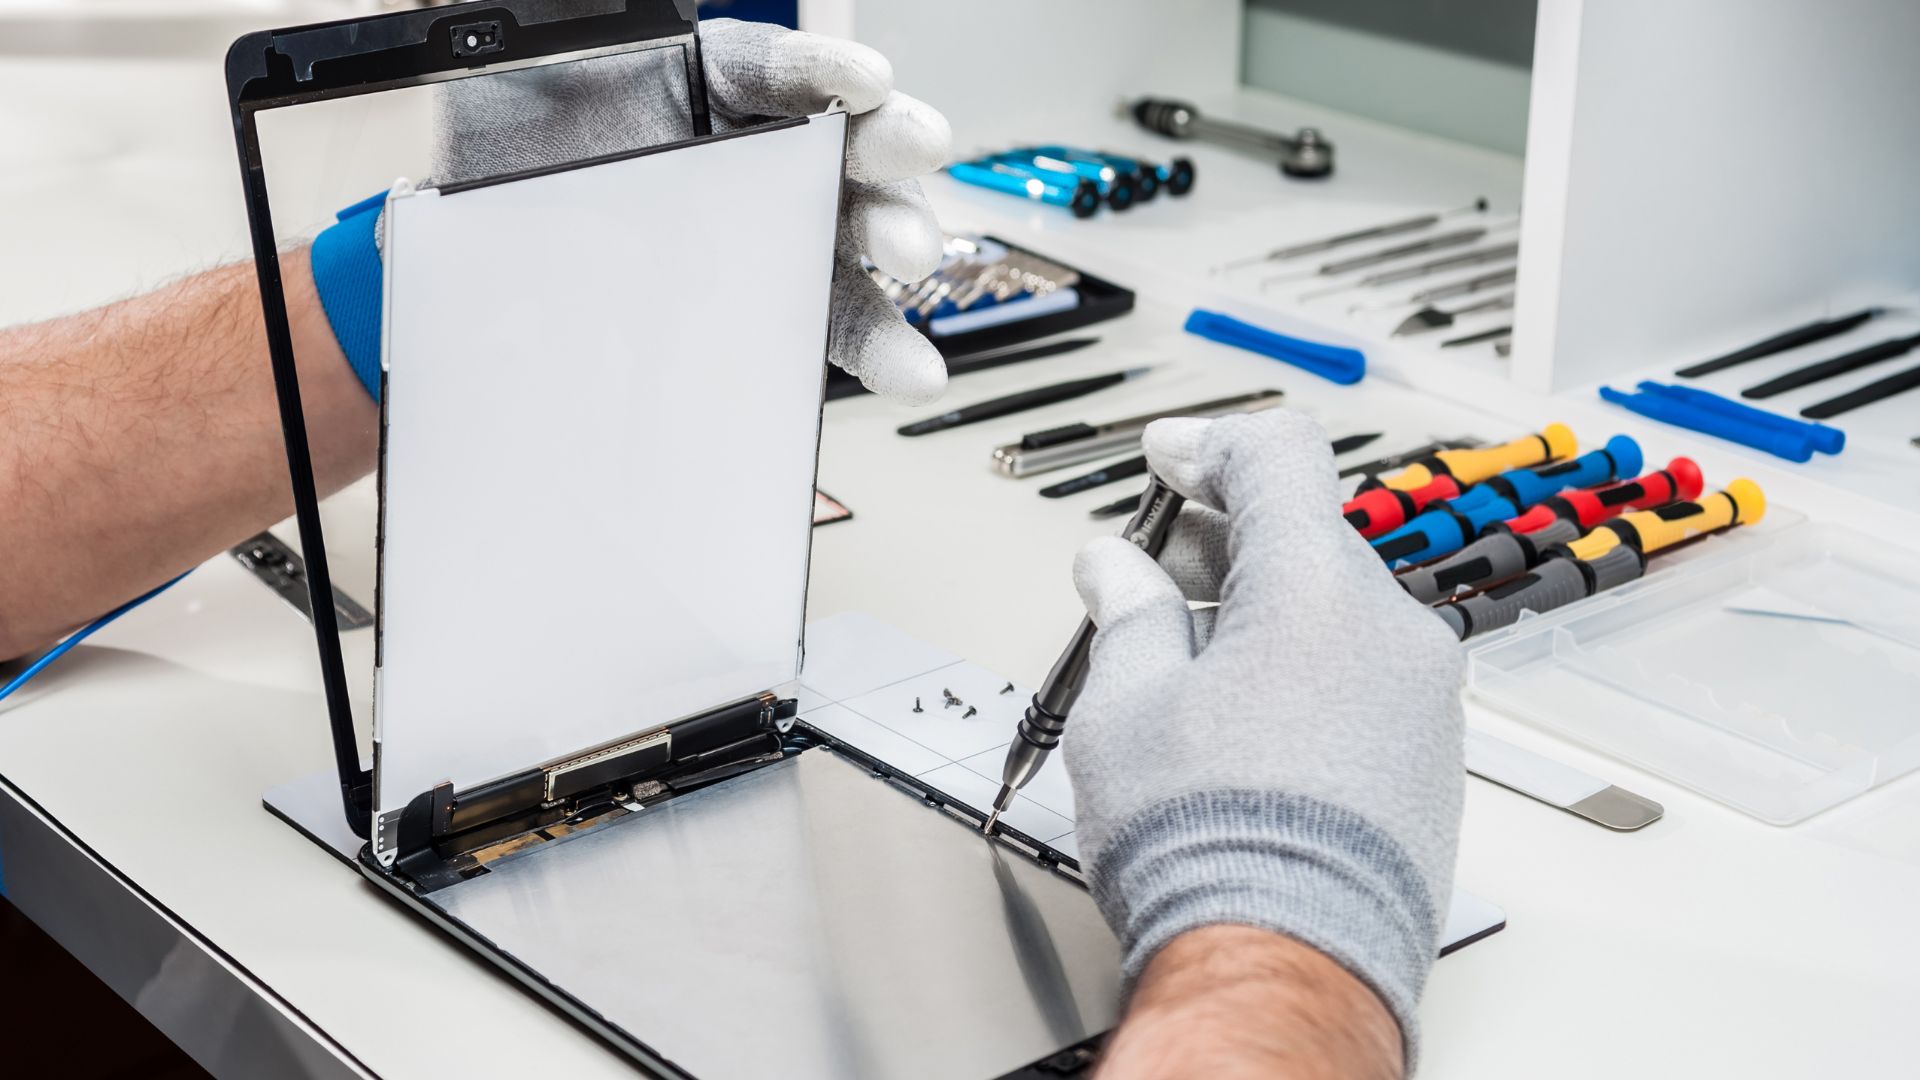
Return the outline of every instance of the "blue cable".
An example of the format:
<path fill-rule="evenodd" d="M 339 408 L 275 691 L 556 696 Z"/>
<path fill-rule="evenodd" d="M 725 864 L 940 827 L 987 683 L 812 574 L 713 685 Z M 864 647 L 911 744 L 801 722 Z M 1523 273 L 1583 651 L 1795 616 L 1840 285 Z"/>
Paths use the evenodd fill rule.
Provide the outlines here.
<path fill-rule="evenodd" d="M 37 674 L 78 644 L 122 615 L 164 591 L 185 577 L 183 574 L 116 608 L 77 631 L 46 652 L 17 676 L 0 689 L 0 700 L 4 700 Z"/>

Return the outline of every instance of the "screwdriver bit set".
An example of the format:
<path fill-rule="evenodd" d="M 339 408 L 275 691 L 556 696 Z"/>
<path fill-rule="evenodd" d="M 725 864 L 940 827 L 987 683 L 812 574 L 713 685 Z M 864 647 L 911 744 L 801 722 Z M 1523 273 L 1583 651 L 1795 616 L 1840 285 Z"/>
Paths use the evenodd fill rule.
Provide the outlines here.
<path fill-rule="evenodd" d="M 1130 156 L 1054 144 L 1018 148 L 984 155 L 948 167 L 949 176 L 964 183 L 1067 209 L 1077 218 L 1090 218 L 1104 208 L 1119 213 L 1163 195 L 1177 198 L 1190 194 L 1196 177 L 1192 161 L 1181 156 L 1161 164 Z"/>

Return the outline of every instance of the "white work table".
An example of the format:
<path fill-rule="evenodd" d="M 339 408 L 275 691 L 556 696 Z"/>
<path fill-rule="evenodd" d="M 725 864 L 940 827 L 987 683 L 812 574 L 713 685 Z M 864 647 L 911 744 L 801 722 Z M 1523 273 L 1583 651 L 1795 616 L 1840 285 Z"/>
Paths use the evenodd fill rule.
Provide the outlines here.
<path fill-rule="evenodd" d="M 358 875 L 260 808 L 266 788 L 330 766 L 311 632 L 304 621 L 223 555 L 81 647 L 0 708 L 0 859 L 9 895 L 217 1075 L 630 1076 L 627 1063 L 378 895 Z M 1920 937 L 1910 911 L 1920 888 L 1920 775 L 1900 780 L 1794 828 L 1773 828 L 1664 781 L 1470 704 L 1471 724 L 1661 801 L 1667 817 L 1638 834 L 1615 834 L 1480 780 L 1469 780 L 1458 881 L 1508 911 L 1508 928 L 1438 963 L 1423 1003 L 1424 1077 L 1885 1075 L 1908 1071 L 1920 1044 L 1909 1015 L 1920 998 Z M 1128 267 L 1104 221 L 1079 225 L 939 182 L 933 191 L 952 227 L 981 226 L 1142 289 L 1136 314 L 1092 329 L 1100 347 L 956 380 L 955 402 L 1146 361 L 1167 365 L 1145 380 L 1077 402 L 912 442 L 891 430 L 917 412 L 862 398 L 828 405 L 819 484 L 854 510 L 855 520 L 815 532 L 811 615 L 861 610 L 1023 682 L 1039 679 L 1080 612 L 1067 572 L 1075 548 L 1109 528 L 1080 512 L 1126 487 L 1055 503 L 987 470 L 987 449 L 1026 430 L 1277 385 L 1337 435 L 1360 431 L 1498 436 L 1562 418 L 1592 443 L 1617 430 L 1642 437 L 1650 461 L 1691 452 L 1714 478 L 1746 471 L 1801 514 L 1915 537 L 1915 515 L 1834 490 L 1742 452 L 1692 441 L 1588 404 L 1489 390 L 1479 414 L 1378 375 L 1352 388 L 1179 333 L 1179 320 L 1201 290 Z M 238 188 L 230 179 L 178 191 L 169 225 L 124 239 L 131 257 L 100 269 L 107 292 L 160 265 L 161 237 L 190 219 L 223 223 L 179 252 L 173 271 L 237 253 Z M 1249 200 L 1272 173 L 1200 153 L 1197 199 Z M 63 178 L 91 168 L 72 161 L 14 191 L 11 206 L 40 206 L 42 220 L 85 216 L 86 203 L 62 197 Z M 221 122 L 214 78 L 182 71 L 174 107 Z M 475 658 L 476 669 L 511 670 L 515 640 L 538 629 L 502 624 L 498 655 Z M 39 288 L 39 310 L 1 309 L 8 320 L 55 311 L 80 290 Z M 1175 225 L 1183 207 L 1137 208 L 1134 229 Z M 216 157 L 203 176 L 232 170 L 229 149 L 216 139 L 185 140 Z M 0 287 L 28 286 L 32 265 L 9 259 Z M 341 514 L 365 513 L 364 490 L 337 501 Z M 0 65 L 0 92 L 31 81 Z M 111 195 L 112 177 L 94 176 L 88 196 Z M 1461 164 L 1495 178 L 1498 161 Z"/>

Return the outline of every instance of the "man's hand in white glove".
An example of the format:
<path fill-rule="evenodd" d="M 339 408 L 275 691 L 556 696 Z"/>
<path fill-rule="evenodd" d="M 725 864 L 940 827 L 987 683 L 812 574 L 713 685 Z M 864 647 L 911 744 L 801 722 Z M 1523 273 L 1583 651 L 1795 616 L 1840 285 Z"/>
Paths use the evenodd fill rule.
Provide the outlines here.
<path fill-rule="evenodd" d="M 717 132 L 819 111 L 838 97 L 852 113 L 834 292 L 830 359 L 876 392 L 905 403 L 929 402 L 945 389 L 945 363 L 927 340 L 909 326 L 859 265 L 861 254 L 896 279 L 920 280 L 937 268 L 943 235 L 915 179 L 946 165 L 952 136 L 945 118 L 925 104 L 892 89 L 892 66 L 868 46 L 763 24 L 703 19 L 699 32 L 714 127 Z M 668 49 L 458 80 L 437 87 L 438 119 L 432 176 L 439 181 L 454 182 L 562 163 L 692 137 L 680 49 Z"/>
<path fill-rule="evenodd" d="M 1238 926 L 1279 933 L 1329 958 L 1369 988 L 1398 1023 L 1411 1062 L 1415 1008 L 1448 910 L 1463 788 L 1460 647 L 1442 623 L 1400 589 L 1365 541 L 1344 521 L 1328 437 L 1310 418 L 1278 409 L 1247 417 L 1160 420 L 1145 430 L 1145 451 L 1155 473 L 1190 500 L 1157 563 L 1121 538 L 1095 540 L 1077 558 L 1074 578 L 1097 628 L 1088 676 L 1063 748 L 1075 791 L 1077 831 L 1095 897 L 1127 950 L 1126 972 L 1137 979 L 1168 943 L 1203 927 Z M 1217 610 L 1190 613 L 1187 601 L 1220 601 Z"/>

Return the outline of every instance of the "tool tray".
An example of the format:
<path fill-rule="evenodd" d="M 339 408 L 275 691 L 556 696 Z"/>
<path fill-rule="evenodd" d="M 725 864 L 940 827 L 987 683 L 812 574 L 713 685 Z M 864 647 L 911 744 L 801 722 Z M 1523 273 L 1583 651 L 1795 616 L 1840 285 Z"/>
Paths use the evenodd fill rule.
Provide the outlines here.
<path fill-rule="evenodd" d="M 1674 781 L 1774 825 L 1792 824 L 1920 767 L 1920 582 L 1912 553 L 1840 526 L 1796 524 L 1715 538 L 1646 578 L 1480 638 L 1469 646 L 1468 693 L 1496 708 Z"/>

